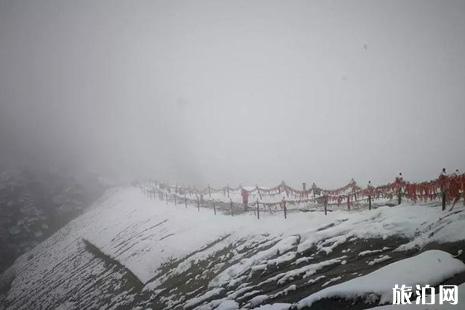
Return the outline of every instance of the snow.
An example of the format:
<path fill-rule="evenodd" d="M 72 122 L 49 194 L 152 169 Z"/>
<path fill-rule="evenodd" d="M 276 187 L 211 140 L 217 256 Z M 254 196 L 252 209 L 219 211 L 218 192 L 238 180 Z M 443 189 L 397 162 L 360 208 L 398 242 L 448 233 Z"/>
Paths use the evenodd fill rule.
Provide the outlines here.
<path fill-rule="evenodd" d="M 303 242 L 298 246 L 298 252 L 303 252 L 317 244 L 318 250 L 331 253 L 335 246 L 341 244 L 354 237 L 362 239 L 373 238 L 380 238 L 385 239 L 391 236 L 402 236 L 408 238 L 413 238 L 416 233 L 416 228 L 420 226 L 426 221 L 433 221 L 440 216 L 440 211 L 438 208 L 422 207 L 421 213 L 415 206 L 402 205 L 392 208 L 384 207 L 369 211 L 365 211 L 349 214 L 345 212 L 330 212 L 335 214 L 330 214 L 338 219 L 344 219 L 343 213 L 348 220 L 337 222 L 335 226 L 320 231 L 316 229 L 305 232 L 302 235 Z M 325 243 L 317 243 L 322 240 L 326 240 Z M 317 227 L 322 227 L 322 224 Z"/>
<path fill-rule="evenodd" d="M 368 265 L 372 266 L 373 265 L 389 260 L 391 257 L 388 255 L 382 255 L 368 262 Z"/>
<path fill-rule="evenodd" d="M 380 295 L 379 304 L 384 304 L 392 301 L 392 288 L 397 284 L 401 285 L 403 284 L 411 286 L 417 284 L 429 284 L 433 286 L 440 283 L 458 273 L 465 271 L 465 264 L 448 253 L 440 250 L 430 250 L 413 257 L 401 260 L 383 267 L 367 275 L 356 278 L 343 283 L 326 288 L 303 299 L 297 303 L 298 308 L 308 307 L 317 301 L 326 298 L 338 297 L 348 299 L 354 299 L 358 297 L 366 298 L 372 294 Z"/>
<path fill-rule="evenodd" d="M 285 303 L 274 303 L 276 304 L 268 305 L 263 305 L 259 307 L 253 309 L 266 310 L 287 310 L 290 308 L 291 304 Z"/>
<path fill-rule="evenodd" d="M 246 293 L 255 289 L 240 287 L 233 292 L 228 289 L 246 281 L 253 271 L 260 271 L 292 261 L 295 269 L 279 273 L 266 280 L 283 286 L 296 277 L 308 279 L 307 284 L 319 281 L 326 277 L 314 275 L 323 268 L 345 262 L 346 255 L 316 263 L 311 263 L 312 257 L 307 251 L 315 247 L 316 251 L 310 254 L 331 253 L 337 246 L 356 238 L 387 238 L 393 236 L 402 236 L 412 241 L 403 248 L 421 247 L 431 241 L 444 242 L 465 239 L 465 216 L 464 209 L 458 206 L 451 212 L 443 212 L 437 207 L 403 205 L 395 207 L 382 207 L 372 210 L 354 211 L 336 210 L 325 215 L 319 212 L 309 212 L 289 213 L 286 220 L 279 214 L 262 213 L 259 221 L 254 215 L 245 213 L 232 216 L 219 212 L 215 216 L 213 210 L 180 204 L 176 205 L 155 199 L 148 199 L 138 187 L 118 188 L 109 192 L 84 214 L 70 223 L 46 241 L 32 250 L 33 257 L 30 261 L 26 256 L 20 257 L 12 267 L 17 275 L 13 283 L 7 300 L 23 300 L 29 290 L 37 290 L 55 296 L 57 300 L 64 297 L 71 289 L 66 286 L 66 273 L 74 268 L 65 263 L 82 251 L 82 239 L 88 240 L 101 251 L 134 273 L 145 286 L 144 290 L 161 292 L 159 287 L 169 277 L 175 277 L 185 272 L 198 261 L 206 260 L 228 246 L 238 244 L 233 250 L 233 255 L 222 263 L 208 268 L 218 272 L 214 278 L 208 281 L 208 291 L 192 295 L 185 303 L 202 302 L 201 297 L 213 297 L 226 288 L 227 293 L 210 305 L 223 305 L 224 309 L 238 309 L 239 305 L 235 301 L 229 300 L 241 296 L 236 293 L 242 289 Z M 348 282 L 325 288 L 316 294 L 327 294 L 340 292 L 350 294 L 349 288 L 356 288 L 358 293 L 370 287 L 384 295 L 387 284 L 391 293 L 393 280 L 402 281 L 423 280 L 431 274 L 431 280 L 450 274 L 444 268 L 456 265 L 457 261 L 444 253 L 433 257 L 419 255 L 415 267 L 405 271 L 397 263 L 409 263 L 408 259 L 380 268 L 379 272 L 390 266 L 397 269 L 386 273 L 387 280 L 376 283 L 369 275 L 359 278 L 372 281 L 369 285 L 351 281 L 351 287 L 343 287 Z M 422 267 L 434 264 L 438 256 L 446 262 L 431 270 Z M 159 269 L 174 260 L 178 263 L 174 267 L 161 274 Z M 380 254 L 388 248 L 358 253 L 361 257 L 371 254 Z M 271 305 L 261 309 L 280 309 L 280 305 Z M 255 249 L 252 256 L 245 255 L 247 249 Z M 75 280 L 85 282 L 84 275 Z M 306 257 L 296 259 L 305 252 Z M 336 287 L 342 291 L 330 291 Z M 221 270 L 226 263 L 228 268 Z"/>
<path fill-rule="evenodd" d="M 225 284 L 237 276 L 242 274 L 257 265 L 259 265 L 264 262 L 276 255 L 276 253 L 284 253 L 292 249 L 296 244 L 298 240 L 298 236 L 291 236 L 285 238 L 281 240 L 276 244 L 268 250 L 262 251 L 251 257 L 243 260 L 236 264 L 228 268 L 221 273 L 214 279 L 210 282 L 210 286 L 220 286 Z"/>
<path fill-rule="evenodd" d="M 267 261 L 267 265 L 278 265 L 286 263 L 291 261 L 295 259 L 296 255 L 296 252 L 288 252 L 283 255 L 282 255 L 275 259 L 271 259 Z"/>
<path fill-rule="evenodd" d="M 456 206 L 455 210 L 439 214 L 436 218 L 431 218 L 422 223 L 418 228 L 414 239 L 410 242 L 401 246 L 396 250 L 403 251 L 415 248 L 422 248 L 427 244 L 433 242 L 443 243 L 459 241 L 465 239 L 465 231 L 463 228 L 465 225 L 465 213 L 463 208 Z"/>
<path fill-rule="evenodd" d="M 94 210 L 85 216 L 86 227 L 82 232 L 84 237 L 100 248 L 104 252 L 117 259 L 132 271 L 144 282 L 152 278 L 156 269 L 163 263 L 174 257 L 183 257 L 228 234 L 234 234 L 234 240 L 256 233 L 277 231 L 273 227 L 279 219 L 273 219 L 267 223 L 257 222 L 253 216 L 240 216 L 230 217 L 223 215 L 215 215 L 207 209 L 201 209 L 199 213 L 196 208 L 185 208 L 181 206 L 168 205 L 161 201 L 148 200 L 137 188 L 122 191 L 105 203 L 103 207 Z M 295 242 L 296 236 L 283 240 L 267 253 L 261 253 L 262 257 L 253 258 L 264 260 L 278 250 L 282 253 L 288 250 L 289 242 Z M 220 245 L 208 249 L 190 260 L 200 259 L 213 253 Z M 181 272 L 189 267 L 189 261 L 179 266 Z M 107 224 L 103 227 L 97 224 L 103 221 Z M 243 267 L 253 264 L 252 260 Z"/>
<path fill-rule="evenodd" d="M 194 307 L 192 306 L 198 305 L 207 300 L 215 296 L 219 295 L 224 292 L 224 289 L 220 288 L 216 288 L 216 289 L 211 290 L 199 297 L 196 297 L 191 299 L 187 302 L 185 303 L 184 308 L 184 309 Z"/>
<path fill-rule="evenodd" d="M 239 309 L 239 304 L 236 302 L 232 300 L 225 300 L 215 309 L 218 310 L 234 310 Z"/>
<path fill-rule="evenodd" d="M 373 254 L 381 253 L 390 249 L 389 247 L 384 247 L 384 248 L 376 250 L 368 250 L 360 252 L 359 252 L 358 256 L 360 256 L 360 257 L 368 255 Z"/>
<path fill-rule="evenodd" d="M 458 286 L 458 304 L 454 305 L 447 303 L 440 305 L 437 301 L 435 305 L 419 305 L 415 304 L 405 305 L 399 304 L 401 305 L 387 305 L 370 308 L 370 310 L 402 310 L 406 309 L 423 310 L 455 310 L 459 309 L 460 305 L 465 301 L 465 283 Z M 439 299 L 439 294 L 436 294 L 435 300 L 438 301 Z"/>
<path fill-rule="evenodd" d="M 295 291 L 297 288 L 298 287 L 294 284 L 293 284 L 289 286 L 285 289 L 273 295 L 273 298 L 281 296 L 285 296 L 289 294 L 289 292 Z"/>
<path fill-rule="evenodd" d="M 283 284 L 292 280 L 296 277 L 302 275 L 304 279 L 309 277 L 316 273 L 319 270 L 325 267 L 340 263 L 345 257 L 345 256 L 342 257 L 328 260 L 318 263 L 309 265 L 283 273 L 279 274 L 274 277 L 278 284 Z"/>
<path fill-rule="evenodd" d="M 249 302 L 250 307 L 255 307 L 263 303 L 269 298 L 268 295 L 260 295 L 253 297 Z"/>

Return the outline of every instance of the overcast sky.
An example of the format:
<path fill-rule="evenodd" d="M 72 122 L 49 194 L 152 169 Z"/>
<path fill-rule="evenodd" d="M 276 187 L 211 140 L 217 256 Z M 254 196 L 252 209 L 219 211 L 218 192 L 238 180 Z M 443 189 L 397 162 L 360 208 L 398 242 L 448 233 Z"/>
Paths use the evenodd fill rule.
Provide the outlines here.
<path fill-rule="evenodd" d="M 465 1 L 152 1 L 18 1 L 0 0 L 0 155 L 2 164 L 49 165 L 129 177 L 148 176 L 185 184 L 271 184 L 284 180 L 296 184 L 305 181 L 331 187 L 345 184 L 352 176 L 363 184 L 370 179 L 379 184 L 389 181 L 401 170 L 410 181 L 436 177 L 442 167 L 465 169 Z"/>

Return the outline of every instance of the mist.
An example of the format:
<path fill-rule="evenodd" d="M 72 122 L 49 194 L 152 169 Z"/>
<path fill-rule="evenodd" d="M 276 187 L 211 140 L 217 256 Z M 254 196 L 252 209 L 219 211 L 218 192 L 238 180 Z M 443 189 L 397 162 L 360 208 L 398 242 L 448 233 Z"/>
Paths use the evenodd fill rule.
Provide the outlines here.
<path fill-rule="evenodd" d="M 180 184 L 218 185 L 233 184 L 273 184 L 284 180 L 292 184 L 314 181 L 325 187 L 337 187 L 354 178 L 364 185 L 369 179 L 378 184 L 390 181 L 401 170 L 409 181 L 435 178 L 443 166 L 451 170 L 465 168 L 465 119 L 465 1 L 179 1 L 0 1 L 0 168 L 21 165 L 58 168 L 73 171 L 89 171 L 120 178 L 148 177 Z"/>

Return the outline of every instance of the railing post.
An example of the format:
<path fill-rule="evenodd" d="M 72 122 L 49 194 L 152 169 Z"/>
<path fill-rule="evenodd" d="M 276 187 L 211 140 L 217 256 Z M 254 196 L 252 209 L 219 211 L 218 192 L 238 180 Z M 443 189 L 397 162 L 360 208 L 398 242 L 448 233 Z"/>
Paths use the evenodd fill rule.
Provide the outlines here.
<path fill-rule="evenodd" d="M 257 219 L 260 219 L 260 215 L 259 204 L 258 200 L 256 201 L 257 215 Z"/>
<path fill-rule="evenodd" d="M 287 209 L 286 202 L 283 198 L 282 204 L 283 202 L 283 206 L 284 218 L 287 219 Z"/>
<path fill-rule="evenodd" d="M 174 203 L 176 207 L 177 204 L 177 194 L 174 194 Z"/>
<path fill-rule="evenodd" d="M 350 196 L 348 193 L 347 198 L 347 206 L 349 212 L 350 210 Z"/>
<path fill-rule="evenodd" d="M 324 207 L 325 217 L 327 214 L 327 209 L 328 201 L 328 197 L 326 194 L 324 197 Z"/>
<path fill-rule="evenodd" d="M 184 202 L 186 209 L 187 207 L 187 198 L 185 193 L 184 198 Z"/>
<path fill-rule="evenodd" d="M 200 211 L 200 197 L 198 197 L 197 202 L 198 211 Z"/>
<path fill-rule="evenodd" d="M 214 199 L 213 202 L 214 215 L 216 215 L 216 205 Z"/>
<path fill-rule="evenodd" d="M 230 211 L 232 217 L 233 215 L 233 203 L 231 198 L 230 200 Z"/>
<path fill-rule="evenodd" d="M 447 197 L 446 192 L 444 189 L 441 193 L 442 203 L 442 210 L 443 212 L 446 208 L 446 199 Z"/>
<path fill-rule="evenodd" d="M 368 197 L 369 210 L 371 210 L 372 206 L 372 199 L 370 194 Z"/>

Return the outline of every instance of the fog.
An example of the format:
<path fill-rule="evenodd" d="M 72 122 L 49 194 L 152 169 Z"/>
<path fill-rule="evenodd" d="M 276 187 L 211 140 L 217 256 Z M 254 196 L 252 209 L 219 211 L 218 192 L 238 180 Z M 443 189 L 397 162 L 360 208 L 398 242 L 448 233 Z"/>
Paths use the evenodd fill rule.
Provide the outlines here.
<path fill-rule="evenodd" d="M 181 184 L 272 184 L 285 180 L 292 184 L 314 181 L 323 186 L 334 187 L 344 184 L 353 177 L 364 185 L 370 178 L 376 185 L 389 181 L 401 170 L 409 181 L 435 178 L 443 166 L 450 170 L 465 168 L 465 18 L 465 1 L 115 1 L 0 1 L 0 166 L 5 167 L 20 165 L 57 168 L 72 171 L 91 171 L 110 176 L 128 178 L 149 177 Z"/>

